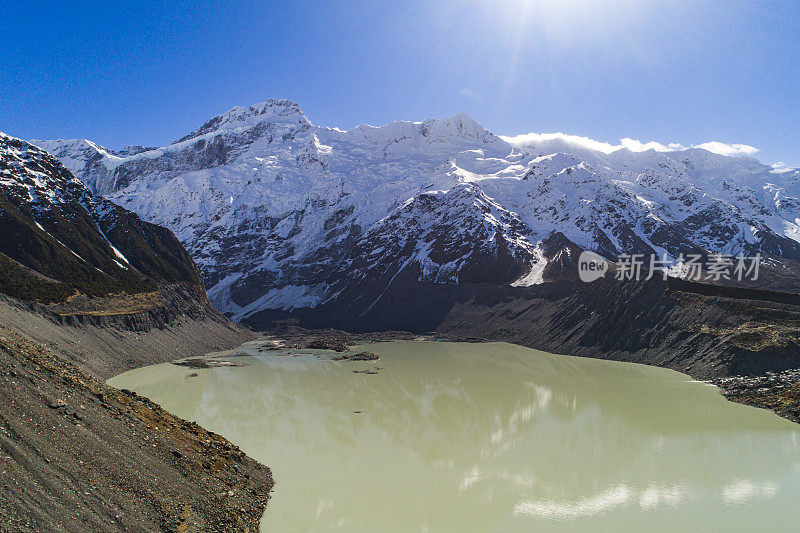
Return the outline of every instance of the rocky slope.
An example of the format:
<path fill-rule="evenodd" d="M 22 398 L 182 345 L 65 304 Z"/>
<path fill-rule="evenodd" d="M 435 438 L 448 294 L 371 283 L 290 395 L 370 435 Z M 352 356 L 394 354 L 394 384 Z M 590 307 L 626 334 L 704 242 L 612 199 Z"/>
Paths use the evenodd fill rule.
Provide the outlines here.
<path fill-rule="evenodd" d="M 234 347 L 255 334 L 231 323 L 209 305 L 198 269 L 173 234 L 92 193 L 55 158 L 29 143 L 0 134 L 0 357 L 0 529 L 18 531 L 134 530 L 191 531 L 256 531 L 272 485 L 271 474 L 223 438 L 170 415 L 143 398 L 107 387 L 99 380 L 134 367 Z"/>
<path fill-rule="evenodd" d="M 0 298 L 0 318 L 8 325 L 42 343 L 49 343 L 86 371 L 104 378 L 142 364 L 150 364 L 233 346 L 253 337 L 247 329 L 232 325 L 208 304 L 200 272 L 181 244 L 169 230 L 141 220 L 138 216 L 103 198 L 95 196 L 54 157 L 29 143 L 0 134 L 0 276 L 0 292 L 12 298 Z"/>
<path fill-rule="evenodd" d="M 612 259 L 621 253 L 656 253 L 676 261 L 688 253 L 763 254 L 772 258 L 773 274 L 767 285 L 796 290 L 800 255 L 800 173 L 796 170 L 777 170 L 752 158 L 722 156 L 700 148 L 600 151 L 576 144 L 567 138 L 542 136 L 499 137 L 466 115 L 415 122 L 396 122 L 378 127 L 363 125 L 347 131 L 313 125 L 293 101 L 271 100 L 249 107 L 233 108 L 170 145 L 153 149 L 129 148 L 117 153 L 89 141 L 33 141 L 62 160 L 90 189 L 175 232 L 200 266 L 214 306 L 240 321 L 266 310 L 313 308 L 357 290 L 362 280 L 380 279 L 381 291 L 401 279 L 448 284 L 481 281 L 504 285 L 529 285 L 543 282 L 543 241 L 557 232 L 578 246 Z M 685 265 L 677 264 L 672 274 L 685 273 Z"/>
<path fill-rule="evenodd" d="M 131 369 L 232 348 L 257 337 L 253 331 L 233 323 L 204 303 L 197 301 L 191 293 L 179 286 L 163 287 L 156 304 L 150 304 L 144 309 L 121 312 L 118 299 L 91 298 L 86 301 L 99 311 L 87 311 L 75 309 L 74 300 L 67 305 L 68 313 L 59 315 L 62 306 L 45 306 L 0 295 L 0 323 L 57 353 L 85 372 L 104 380 Z M 111 299 L 111 310 L 106 306 Z"/>
<path fill-rule="evenodd" d="M 174 417 L 146 399 L 107 386 L 42 347 L 27 340 L 15 332 L 0 325 L 0 527 L 4 531 L 256 531 L 273 482 L 269 470 L 249 458 L 222 437 L 206 431 L 195 424 Z"/>
<path fill-rule="evenodd" d="M 790 369 L 779 373 L 771 372 L 758 376 L 732 376 L 716 380 L 714 383 L 719 387 L 721 392 L 728 400 L 748 405 L 772 410 L 779 415 L 800 424 L 800 369 Z"/>
<path fill-rule="evenodd" d="M 605 279 L 589 284 L 564 278 L 528 287 L 500 286 L 486 283 L 440 284 L 403 279 L 386 291 L 378 303 L 366 310 L 356 300 L 342 306 L 327 304 L 314 309 L 296 311 L 289 322 L 311 328 L 332 327 L 355 333 L 390 330 L 405 331 L 418 334 L 435 332 L 436 336 L 460 340 L 466 339 L 504 341 L 556 353 L 609 359 L 662 366 L 686 373 L 698 379 L 713 379 L 736 375 L 754 375 L 800 367 L 800 296 L 740 288 L 717 287 L 672 279 L 665 281 L 658 278 L 636 283 Z M 263 311 L 253 317 L 266 327 L 276 323 L 287 323 L 280 311 Z"/>

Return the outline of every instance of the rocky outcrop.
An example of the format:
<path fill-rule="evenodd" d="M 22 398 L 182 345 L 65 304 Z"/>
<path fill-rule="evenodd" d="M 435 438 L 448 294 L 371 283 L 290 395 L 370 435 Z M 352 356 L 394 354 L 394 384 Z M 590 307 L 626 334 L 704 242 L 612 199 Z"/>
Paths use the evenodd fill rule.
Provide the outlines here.
<path fill-rule="evenodd" d="M 718 379 L 714 381 L 724 396 L 731 401 L 753 406 L 772 410 L 781 416 L 795 422 L 800 423 L 800 369 L 793 369 L 780 372 L 769 372 L 763 375 L 755 376 L 735 376 Z"/>

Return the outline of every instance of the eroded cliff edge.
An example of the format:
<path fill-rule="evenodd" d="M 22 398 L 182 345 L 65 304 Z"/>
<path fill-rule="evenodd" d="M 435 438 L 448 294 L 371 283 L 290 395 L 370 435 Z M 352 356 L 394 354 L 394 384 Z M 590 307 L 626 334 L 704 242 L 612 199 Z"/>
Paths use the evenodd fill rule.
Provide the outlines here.
<path fill-rule="evenodd" d="M 186 286 L 176 284 L 164 287 L 154 295 L 155 303 L 149 308 L 132 312 L 116 309 L 107 303 L 96 310 L 75 309 L 67 305 L 53 306 L 21 301 L 0 294 L 0 322 L 66 358 L 83 370 L 102 380 L 134 368 L 232 348 L 255 338 L 257 334 L 245 327 L 233 323 L 212 308 L 205 298 L 199 298 Z"/>
<path fill-rule="evenodd" d="M 318 308 L 291 312 L 263 312 L 248 319 L 251 326 L 298 339 L 303 337 L 279 327 L 288 323 L 308 328 L 335 328 L 357 333 L 376 331 L 405 331 L 413 333 L 432 333 L 453 340 L 488 340 L 509 342 L 554 353 L 608 359 L 659 366 L 686 373 L 697 379 L 714 381 L 729 399 L 771 409 L 797 422 L 800 404 L 796 386 L 800 374 L 785 371 L 800 368 L 800 295 L 735 287 L 716 286 L 675 279 L 621 282 L 608 278 L 588 284 L 565 279 L 530 287 L 515 287 L 486 284 L 453 285 L 421 283 L 411 277 L 397 280 L 388 290 Z M 347 335 L 337 334 L 338 342 L 347 342 Z M 761 383 L 774 384 L 760 392 Z M 779 373 L 787 379 L 769 378 Z"/>

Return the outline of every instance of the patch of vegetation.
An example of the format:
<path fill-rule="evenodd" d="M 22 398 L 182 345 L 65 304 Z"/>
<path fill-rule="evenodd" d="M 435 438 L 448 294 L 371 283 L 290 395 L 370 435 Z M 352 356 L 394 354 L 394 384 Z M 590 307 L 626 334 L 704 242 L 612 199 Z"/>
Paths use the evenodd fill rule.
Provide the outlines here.
<path fill-rule="evenodd" d="M 47 214 L 45 223 L 47 230 L 37 226 L 28 206 L 18 207 L 0 194 L 0 220 L 3 230 L 0 234 L 0 252 L 3 256 L 0 291 L 18 299 L 46 304 L 62 302 L 77 292 L 90 297 L 95 297 L 123 293 L 131 294 L 152 292 L 158 289 L 157 276 L 150 277 L 136 269 L 121 268 L 115 262 L 107 243 L 86 211 L 74 206 L 64 206 L 59 210 L 51 210 Z"/>
<path fill-rule="evenodd" d="M 27 269 L 0 253 L 0 292 L 17 299 L 29 301 L 34 301 L 44 304 L 60 302 L 65 300 L 75 293 L 75 289 L 64 283 L 48 280 L 37 276 Z"/>
<path fill-rule="evenodd" d="M 769 347 L 785 347 L 791 343 L 800 344 L 800 329 L 793 324 L 769 323 L 771 324 L 748 321 L 735 327 L 721 328 L 704 324 L 695 330 L 700 333 L 704 333 L 727 338 L 735 346 L 752 351 L 759 351 Z"/>
<path fill-rule="evenodd" d="M 202 288 L 203 284 L 199 271 L 186 251 L 175 236 L 167 229 L 141 220 L 138 216 L 118 206 L 112 206 L 113 212 L 97 222 L 105 234 L 126 257 L 139 272 L 150 278 L 170 283 L 179 282 L 189 282 Z"/>
<path fill-rule="evenodd" d="M 78 293 L 91 297 L 100 297 L 118 293 L 125 293 L 132 294 L 153 292 L 159 290 L 156 282 L 148 278 L 142 278 L 126 280 L 116 280 L 109 278 L 105 280 L 80 281 L 67 283 L 49 279 L 23 266 L 15 261 L 0 253 L 0 292 L 7 295 L 20 300 L 37 302 L 43 304 L 61 303 Z"/>
<path fill-rule="evenodd" d="M 90 297 L 80 294 L 76 294 L 63 303 L 49 305 L 50 310 L 62 316 L 75 315 L 109 316 L 123 314 L 131 314 L 149 310 L 160 306 L 164 303 L 158 291 L 134 294 L 120 293 L 105 296 Z"/>

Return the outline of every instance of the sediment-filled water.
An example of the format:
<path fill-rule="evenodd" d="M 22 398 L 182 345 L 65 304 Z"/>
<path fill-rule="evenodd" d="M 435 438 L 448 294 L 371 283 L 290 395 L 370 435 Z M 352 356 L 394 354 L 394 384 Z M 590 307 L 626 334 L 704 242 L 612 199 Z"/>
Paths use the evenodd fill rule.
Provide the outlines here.
<path fill-rule="evenodd" d="M 291 350 L 292 356 L 257 351 L 265 343 L 256 341 L 230 353 L 250 353 L 230 359 L 248 366 L 194 369 L 165 364 L 135 370 L 113 378 L 108 384 L 137 391 L 177 414 L 221 434 L 272 469 L 277 484 L 262 522 L 264 531 L 454 531 L 797 531 L 800 526 L 800 427 L 766 411 L 727 402 L 714 387 L 672 371 L 652 367 L 554 355 L 503 343 L 475 344 L 427 342 L 391 342 L 359 347 L 380 354 L 379 362 L 332 361 L 333 353 L 316 350 Z M 378 374 L 353 373 L 370 369 Z"/>

